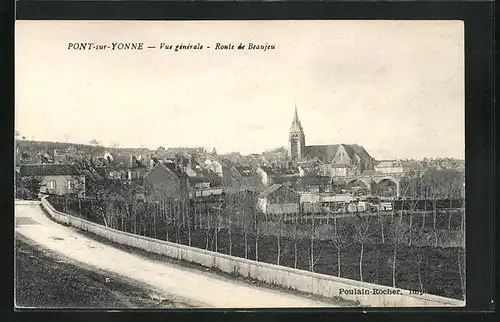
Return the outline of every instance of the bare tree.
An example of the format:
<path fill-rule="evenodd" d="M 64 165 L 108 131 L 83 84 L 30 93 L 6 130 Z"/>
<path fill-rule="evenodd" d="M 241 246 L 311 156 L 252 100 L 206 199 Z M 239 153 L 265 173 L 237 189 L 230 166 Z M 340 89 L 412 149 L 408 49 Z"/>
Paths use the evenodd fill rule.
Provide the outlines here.
<path fill-rule="evenodd" d="M 425 228 L 426 220 L 428 198 L 428 192 L 424 182 L 422 189 L 422 191 L 421 198 L 422 198 L 424 202 L 423 203 L 424 207 L 422 215 L 422 221 L 421 232 L 423 232 Z"/>
<path fill-rule="evenodd" d="M 228 230 L 229 248 L 229 254 L 231 257 L 232 253 L 232 244 L 233 246 L 232 237 L 232 231 L 234 211 L 234 209 L 232 206 L 227 208 L 228 212 L 227 214 L 228 220 Z"/>
<path fill-rule="evenodd" d="M 214 207 L 215 213 L 215 229 L 214 233 L 215 243 L 215 252 L 218 252 L 218 233 L 220 230 L 220 223 L 221 217 L 222 205 L 218 206 L 220 207 Z"/>
<path fill-rule="evenodd" d="M 172 203 L 170 198 L 166 199 L 164 199 L 164 207 L 166 215 L 166 240 L 169 241 L 170 241 L 169 236 L 169 229 L 172 225 L 173 220 L 172 209 Z"/>
<path fill-rule="evenodd" d="M 393 241 L 393 247 L 392 270 L 392 277 L 393 287 L 396 287 L 396 283 L 397 255 L 397 248 L 398 244 L 406 243 L 407 241 L 405 238 L 407 231 L 407 229 L 402 221 L 395 221 L 392 227 L 391 234 L 391 238 Z"/>
<path fill-rule="evenodd" d="M 172 238 L 176 243 L 179 243 L 180 239 L 179 232 L 179 221 L 178 206 L 178 202 L 176 199 L 172 199 L 170 203 L 171 219 L 173 231 L 173 235 Z"/>
<path fill-rule="evenodd" d="M 451 230 L 451 225 L 452 215 L 453 203 L 452 205 L 453 200 L 460 199 L 461 199 L 461 193 L 463 188 L 464 182 L 464 178 L 457 172 L 453 178 L 449 181 L 449 185 L 446 190 L 449 204 L 448 205 L 448 230 Z"/>
<path fill-rule="evenodd" d="M 298 240 L 299 242 L 298 233 L 298 217 L 302 215 L 299 209 L 299 213 L 294 216 L 294 224 L 293 222 L 294 228 L 293 238 L 294 248 L 294 268 L 297 268 L 298 264 Z M 300 208 L 300 203 L 299 206 Z"/>
<path fill-rule="evenodd" d="M 138 202 L 140 203 L 134 203 L 134 212 L 136 217 L 138 217 L 139 221 L 138 230 L 137 234 L 141 235 L 141 229 L 142 231 L 142 235 L 146 237 L 147 225 L 147 215 L 148 217 L 147 209 L 146 205 L 142 202 Z"/>
<path fill-rule="evenodd" d="M 208 250 L 210 233 L 210 229 L 211 216 L 212 214 L 207 205 L 206 207 L 206 226 L 205 224 L 206 230 L 205 229 L 206 237 L 206 245 L 205 249 Z"/>
<path fill-rule="evenodd" d="M 182 204 L 183 212 L 185 215 L 188 233 L 188 246 L 191 246 L 191 236 L 192 218 L 193 218 L 190 211 L 189 212 L 188 202 L 187 198 L 183 198 Z"/>
<path fill-rule="evenodd" d="M 466 278 L 465 265 L 466 261 L 465 259 L 466 255 L 464 250 L 463 252 L 461 247 L 457 247 L 457 257 L 458 267 L 461 285 L 462 296 L 464 301 L 466 300 Z"/>
<path fill-rule="evenodd" d="M 417 254 L 417 270 L 419 282 L 420 290 L 422 294 L 425 292 L 425 289 L 423 285 L 422 278 L 421 269 L 422 257 L 419 251 Z"/>
<path fill-rule="evenodd" d="M 314 244 L 315 226 L 315 221 L 313 216 L 311 219 L 311 229 L 310 248 L 310 271 L 313 272 L 314 272 L 314 262 L 315 264 L 314 257 Z"/>
<path fill-rule="evenodd" d="M 281 238 L 283 234 L 283 212 L 284 214 L 283 204 L 284 200 L 280 202 L 280 212 L 277 217 L 278 223 L 278 227 L 277 246 L 277 265 L 280 265 L 281 251 Z"/>
<path fill-rule="evenodd" d="M 230 194 L 226 195 L 225 208 L 226 215 L 227 219 L 228 228 L 229 248 L 229 255 L 232 255 L 233 241 L 233 228 L 235 217 L 240 215 L 239 209 L 242 209 L 243 205 L 244 197 L 244 193 L 238 193 L 236 194 Z"/>
<path fill-rule="evenodd" d="M 343 226 L 339 223 L 339 219 L 335 215 L 334 220 L 334 233 L 332 239 L 334 245 L 337 250 L 337 276 L 341 278 L 341 251 L 349 246 L 351 242 L 349 229 L 345 226 Z"/>
<path fill-rule="evenodd" d="M 409 207 L 408 213 L 409 219 L 409 229 L 408 231 L 409 235 L 409 239 L 408 244 L 411 248 L 413 238 L 412 234 L 413 230 L 413 217 L 415 210 L 420 202 L 421 198 L 421 194 L 420 194 L 422 183 L 420 173 L 411 173 L 408 183 L 408 189 L 405 194 L 410 197 L 407 203 Z M 404 205 L 404 200 L 403 203 Z"/>
<path fill-rule="evenodd" d="M 436 224 L 437 220 L 437 209 L 438 201 L 444 198 L 451 198 L 455 195 L 457 191 L 461 191 L 464 179 L 463 174 L 458 171 L 451 169 L 444 169 L 428 168 L 423 174 L 424 189 L 428 192 L 428 197 L 431 201 L 432 205 L 433 217 L 434 245 L 436 248 L 438 244 L 438 237 Z M 448 225 L 451 229 L 451 212 L 450 210 Z"/>
<path fill-rule="evenodd" d="M 244 234 L 244 244 L 245 242 L 244 249 L 244 253 L 245 259 L 248 259 L 248 236 L 249 225 L 248 220 L 246 216 L 245 215 L 245 209 L 242 209 L 243 224 Z M 249 219 L 251 217 L 249 216 L 248 216 Z"/>
<path fill-rule="evenodd" d="M 355 232 L 354 236 L 355 240 L 361 244 L 359 266 L 360 279 L 363 283 L 363 265 L 364 245 L 368 240 L 371 233 L 370 228 L 370 216 L 364 216 L 358 215 L 356 222 L 354 226 Z"/>
<path fill-rule="evenodd" d="M 391 238 L 393 242 L 393 249 L 392 272 L 392 281 L 393 287 L 396 287 L 396 267 L 397 251 L 397 247 L 398 243 L 403 235 L 404 235 L 403 230 L 402 214 L 404 211 L 404 201 L 409 189 L 409 185 L 405 183 L 405 188 L 403 194 L 401 198 L 401 216 L 399 221 L 395 220 L 392 220 Z M 394 217 L 395 208 L 396 204 L 396 199 L 394 199 L 392 216 Z"/>
<path fill-rule="evenodd" d="M 283 224 L 283 220 L 281 212 L 277 217 L 278 230 L 277 241 L 277 257 L 276 264 L 279 265 L 280 265 L 281 252 L 281 238 L 283 231 L 282 233 L 283 227 L 282 229 Z"/>
<path fill-rule="evenodd" d="M 249 221 L 251 220 L 251 211 L 247 210 L 247 202 L 248 198 L 246 193 L 242 196 L 240 212 L 243 229 L 244 237 L 244 255 L 245 259 L 248 259 L 248 229 L 249 231 L 251 225 Z M 255 208 L 250 208 L 253 209 Z"/>
<path fill-rule="evenodd" d="M 255 211 L 256 201 L 252 191 L 244 189 L 237 189 L 240 191 L 237 195 L 237 198 L 230 199 L 231 208 L 234 215 L 231 216 L 231 231 L 233 231 L 233 225 L 238 225 L 242 229 L 244 240 L 244 257 L 248 260 L 249 252 L 249 237 L 248 239 L 249 230 L 253 230 L 252 227 L 255 229 L 256 217 L 255 219 L 256 214 Z"/>
<path fill-rule="evenodd" d="M 377 207 L 376 211 L 377 213 L 377 217 L 379 221 L 380 225 L 381 233 L 381 240 L 382 244 L 385 244 L 385 240 L 384 223 L 384 217 L 381 213 L 378 207 Z"/>
<path fill-rule="evenodd" d="M 408 246 L 410 247 L 412 246 L 413 234 L 412 236 L 413 228 L 413 214 L 418 204 L 419 200 L 412 199 L 408 202 L 409 206 L 409 212 L 408 210 L 409 216 L 409 224 L 408 235 L 409 233 L 408 240 Z"/>
<path fill-rule="evenodd" d="M 255 261 L 258 261 L 259 259 L 258 254 L 259 256 L 259 238 L 260 232 L 259 221 L 260 213 L 256 212 L 254 212 L 254 222 L 255 240 Z"/>

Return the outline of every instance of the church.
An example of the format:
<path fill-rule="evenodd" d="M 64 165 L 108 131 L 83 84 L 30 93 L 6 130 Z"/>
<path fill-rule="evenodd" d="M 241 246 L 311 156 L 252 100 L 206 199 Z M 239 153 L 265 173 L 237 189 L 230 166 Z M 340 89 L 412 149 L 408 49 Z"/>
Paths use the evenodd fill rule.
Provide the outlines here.
<path fill-rule="evenodd" d="M 298 116 L 297 108 L 295 106 L 295 112 L 293 121 L 289 133 L 288 156 L 297 165 L 314 162 L 318 165 L 320 171 L 319 175 L 333 177 L 338 176 L 357 175 L 367 171 L 373 170 L 375 161 L 361 145 L 355 144 L 310 145 L 306 145 L 305 134 Z"/>

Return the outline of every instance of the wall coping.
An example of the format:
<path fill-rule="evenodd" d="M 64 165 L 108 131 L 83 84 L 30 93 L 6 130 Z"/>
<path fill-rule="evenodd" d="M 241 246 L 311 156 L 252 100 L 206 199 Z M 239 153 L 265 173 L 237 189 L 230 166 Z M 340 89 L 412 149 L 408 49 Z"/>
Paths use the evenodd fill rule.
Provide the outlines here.
<path fill-rule="evenodd" d="M 15 199 L 15 205 L 27 205 L 36 204 L 40 204 L 40 201 L 38 200 L 29 200 Z"/>
<path fill-rule="evenodd" d="M 414 298 L 425 301 L 430 301 L 452 306 L 461 306 L 465 305 L 465 301 L 449 298 L 431 294 L 409 294 L 409 290 L 394 287 L 359 281 L 313 272 L 306 271 L 288 267 L 280 266 L 273 264 L 251 260 L 229 255 L 188 246 L 171 242 L 161 240 L 122 231 L 91 222 L 87 220 L 64 213 L 57 210 L 52 206 L 46 196 L 41 198 L 41 203 L 45 208 L 49 208 L 49 212 L 53 212 L 61 216 L 65 216 L 108 231 L 125 235 L 131 237 L 169 246 L 199 253 L 206 255 L 219 257 L 247 264 L 255 265 L 277 270 L 302 275 L 308 277 L 332 281 L 349 285 L 355 287 L 371 289 L 386 289 L 399 291 L 407 297 Z"/>

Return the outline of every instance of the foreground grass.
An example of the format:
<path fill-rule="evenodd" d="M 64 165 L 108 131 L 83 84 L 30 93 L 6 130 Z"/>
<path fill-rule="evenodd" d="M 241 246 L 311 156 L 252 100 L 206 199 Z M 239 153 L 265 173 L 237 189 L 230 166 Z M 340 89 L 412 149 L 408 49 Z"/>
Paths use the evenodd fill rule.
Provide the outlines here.
<path fill-rule="evenodd" d="M 159 301 L 154 298 L 154 294 L 139 286 L 123 280 L 118 276 L 79 267 L 58 255 L 35 245 L 28 239 L 18 235 L 16 239 L 15 304 L 19 308 L 107 308 L 111 309 L 134 308 L 168 308 L 183 307 L 182 305 L 166 301 Z"/>

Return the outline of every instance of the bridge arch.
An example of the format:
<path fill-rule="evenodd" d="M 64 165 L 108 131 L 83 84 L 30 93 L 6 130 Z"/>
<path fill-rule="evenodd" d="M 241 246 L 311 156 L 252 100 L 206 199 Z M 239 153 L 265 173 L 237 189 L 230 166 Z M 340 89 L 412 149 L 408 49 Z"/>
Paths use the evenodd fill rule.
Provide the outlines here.
<path fill-rule="evenodd" d="M 365 178 L 354 178 L 352 179 L 348 179 L 346 182 L 346 186 L 352 186 L 355 184 L 362 184 L 366 189 L 370 189 L 372 188 L 373 180 Z"/>
<path fill-rule="evenodd" d="M 389 186 L 394 189 L 394 193 L 399 197 L 400 195 L 400 178 L 399 178 L 392 176 L 380 176 L 382 177 L 373 178 L 374 182 L 376 183 L 377 189 L 382 189 L 388 186 Z"/>
<path fill-rule="evenodd" d="M 383 181 L 390 181 L 395 184 L 398 184 L 400 181 L 400 179 L 396 177 L 392 176 L 380 176 L 378 177 L 373 177 L 373 181 L 377 184 L 378 184 Z"/>

